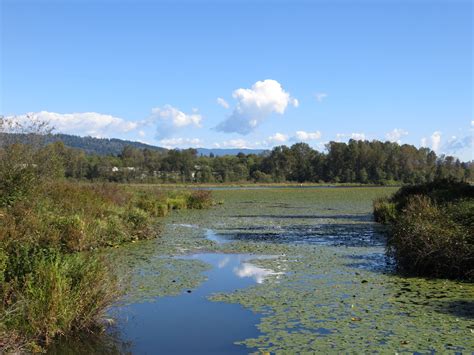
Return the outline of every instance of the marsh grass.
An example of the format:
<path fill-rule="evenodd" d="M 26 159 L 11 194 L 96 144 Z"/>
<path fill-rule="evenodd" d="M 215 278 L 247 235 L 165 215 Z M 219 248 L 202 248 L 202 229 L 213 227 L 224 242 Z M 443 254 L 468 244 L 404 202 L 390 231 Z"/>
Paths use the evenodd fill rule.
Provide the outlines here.
<path fill-rule="evenodd" d="M 474 188 L 468 184 L 449 181 L 431 183 L 404 187 L 390 197 L 375 200 L 373 205 L 375 220 L 389 225 L 388 252 L 397 259 L 397 264 L 400 270 L 409 274 L 438 277 L 460 278 L 474 281 Z"/>
<path fill-rule="evenodd" d="M 205 199 L 200 200 L 198 195 L 193 204 L 188 204 L 188 198 L 195 193 L 180 191 L 169 194 L 158 191 L 144 191 L 139 188 L 128 189 L 109 184 L 83 184 L 57 180 L 42 183 L 27 192 L 28 196 L 7 200 L 14 203 L 3 204 L 0 211 L 0 349 L 4 351 L 37 351 L 49 345 L 55 337 L 83 332 L 101 332 L 103 328 L 103 318 L 105 310 L 118 299 L 125 288 L 114 269 L 101 256 L 100 250 L 105 247 L 116 247 L 125 243 L 159 236 L 162 223 L 158 217 L 166 216 L 171 209 L 200 208 L 211 204 Z"/>

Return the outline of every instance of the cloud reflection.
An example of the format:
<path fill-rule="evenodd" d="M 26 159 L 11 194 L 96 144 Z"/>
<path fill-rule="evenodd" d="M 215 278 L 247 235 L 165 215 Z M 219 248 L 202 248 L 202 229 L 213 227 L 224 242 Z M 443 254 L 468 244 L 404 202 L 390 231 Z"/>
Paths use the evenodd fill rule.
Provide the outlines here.
<path fill-rule="evenodd" d="M 280 272 L 275 272 L 271 270 L 256 266 L 250 263 L 244 263 L 233 269 L 235 274 L 240 278 L 251 277 L 259 284 L 263 283 L 263 282 L 268 276 L 283 274 Z"/>

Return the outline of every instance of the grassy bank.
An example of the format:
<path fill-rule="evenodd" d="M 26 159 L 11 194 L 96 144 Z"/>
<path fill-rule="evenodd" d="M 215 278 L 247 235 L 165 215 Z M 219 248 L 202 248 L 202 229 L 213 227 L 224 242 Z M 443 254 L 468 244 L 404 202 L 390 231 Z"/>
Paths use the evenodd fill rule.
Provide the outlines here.
<path fill-rule="evenodd" d="M 37 183 L 13 189 L 11 185 L 1 190 L 0 201 L 0 310 L 0 349 L 4 351 L 21 349 L 32 351 L 49 344 L 55 337 L 81 331 L 97 332 L 104 328 L 104 312 L 120 295 L 123 286 L 120 279 L 97 251 L 105 247 L 112 247 L 137 240 L 157 237 L 160 233 L 160 219 L 174 209 L 205 208 L 212 204 L 210 192 L 202 191 L 161 192 L 157 189 L 126 188 L 108 184 L 82 184 L 66 182 L 59 180 L 43 180 L 32 174 Z"/>
<path fill-rule="evenodd" d="M 474 186 L 465 183 L 445 181 L 403 187 L 389 198 L 383 198 L 374 201 L 374 216 L 376 221 L 389 225 L 388 251 L 396 260 L 400 270 L 409 274 L 437 277 L 458 278 L 474 281 Z"/>

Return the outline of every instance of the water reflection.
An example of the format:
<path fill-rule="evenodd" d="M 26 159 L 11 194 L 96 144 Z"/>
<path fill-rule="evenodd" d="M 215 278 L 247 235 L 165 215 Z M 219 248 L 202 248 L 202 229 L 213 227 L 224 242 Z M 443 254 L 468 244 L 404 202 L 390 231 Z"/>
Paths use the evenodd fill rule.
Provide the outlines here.
<path fill-rule="evenodd" d="M 234 269 L 234 274 L 241 278 L 249 277 L 254 279 L 256 283 L 260 284 L 264 282 L 269 276 L 278 275 L 282 275 L 282 272 L 277 272 L 254 265 L 250 263 L 244 263 Z"/>
<path fill-rule="evenodd" d="M 119 323 L 121 338 L 130 343 L 131 353 L 152 353 L 233 354 L 248 353 L 248 348 L 235 345 L 233 342 L 260 335 L 256 326 L 259 322 L 260 316 L 244 308 L 240 305 L 209 301 L 208 297 L 215 293 L 229 292 L 263 282 L 267 278 L 278 273 L 252 264 L 251 260 L 261 258 L 254 255 L 245 254 L 201 253 L 178 258 L 199 260 L 211 265 L 211 269 L 205 272 L 207 279 L 198 287 L 194 289 L 184 289 L 180 295 L 155 298 L 155 302 L 139 303 L 120 308 L 118 314 L 127 315 L 127 320 Z"/>

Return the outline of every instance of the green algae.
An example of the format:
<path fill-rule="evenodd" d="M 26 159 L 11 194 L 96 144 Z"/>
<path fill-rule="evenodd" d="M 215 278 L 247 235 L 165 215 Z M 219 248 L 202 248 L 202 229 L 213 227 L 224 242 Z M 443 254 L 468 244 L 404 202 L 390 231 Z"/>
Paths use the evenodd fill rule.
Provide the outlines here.
<path fill-rule="evenodd" d="M 460 300 L 466 301 L 465 309 L 474 296 L 474 286 L 455 282 L 418 279 L 406 279 L 393 275 L 387 275 L 353 267 L 347 264 L 347 256 L 364 256 L 367 251 L 363 249 L 342 250 L 328 247 L 289 247 L 285 257 L 272 260 L 259 260 L 258 264 L 270 269 L 283 266 L 286 275 L 277 279 L 271 277 L 262 284 L 229 294 L 216 294 L 211 300 L 238 303 L 264 315 L 258 329 L 264 334 L 257 338 L 244 340 L 240 343 L 252 348 L 273 352 L 335 351 L 340 352 L 349 350 L 357 352 L 367 351 L 396 352 L 422 352 L 456 350 L 472 350 L 474 322 L 472 317 L 450 314 L 444 306 L 454 302 L 461 305 Z M 441 302 L 431 302 L 432 298 Z"/>
<path fill-rule="evenodd" d="M 392 193 L 395 188 L 302 189 L 214 191 L 215 198 L 226 202 L 210 210 L 192 211 L 180 211 L 170 216 L 162 237 L 155 241 L 135 244 L 127 250 L 124 264 L 132 271 L 132 290 L 127 297 L 134 302 L 148 300 L 161 296 L 178 294 L 187 289 L 197 287 L 205 278 L 206 265 L 196 260 L 180 259 L 179 256 L 203 251 L 277 256 L 273 258 L 254 259 L 251 263 L 276 272 L 260 284 L 230 293 L 216 294 L 210 297 L 211 301 L 237 303 L 262 315 L 258 325 L 261 335 L 251 339 L 235 339 L 240 344 L 259 351 L 280 353 L 349 352 L 370 352 L 389 353 L 472 352 L 474 342 L 474 317 L 473 313 L 474 285 L 452 281 L 400 277 L 395 274 L 389 260 L 384 256 L 383 231 L 373 223 L 371 216 L 371 203 L 374 198 Z M 231 243 L 217 244 L 205 238 L 207 229 L 211 229 Z"/>

